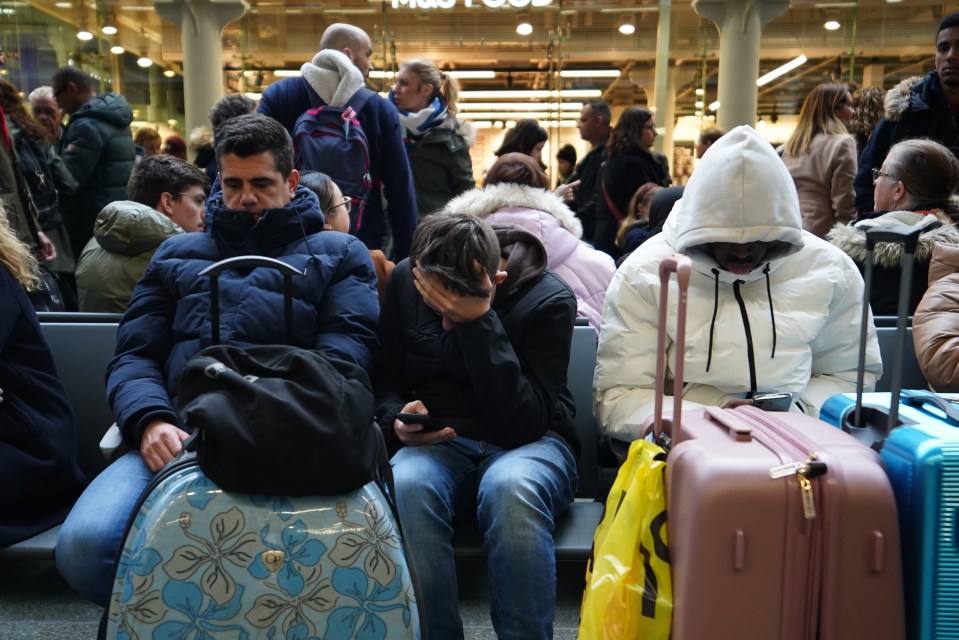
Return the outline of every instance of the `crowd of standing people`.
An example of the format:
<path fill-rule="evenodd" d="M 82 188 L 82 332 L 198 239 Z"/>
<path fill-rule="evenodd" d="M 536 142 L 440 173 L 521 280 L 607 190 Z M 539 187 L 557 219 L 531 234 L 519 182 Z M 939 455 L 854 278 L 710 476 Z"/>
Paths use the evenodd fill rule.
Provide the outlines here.
<path fill-rule="evenodd" d="M 427 628 L 434 637 L 462 637 L 450 532 L 463 518 L 479 521 L 491 560 L 492 618 L 500 637 L 549 638 L 555 603 L 552 525 L 575 496 L 577 443 L 565 374 L 577 315 L 596 331 L 595 413 L 602 431 L 625 443 L 638 438 L 652 405 L 659 259 L 680 252 L 693 260 L 684 398 L 695 404 L 735 406 L 766 390 L 792 393 L 792 410 L 816 415 L 827 396 L 854 389 L 866 229 L 895 224 L 921 228 L 911 307 L 916 312 L 917 338 L 947 349 L 956 333 L 953 303 L 959 219 L 959 130 L 952 116 L 959 101 L 959 13 L 939 24 L 934 71 L 883 93 L 836 83 L 818 85 L 804 100 L 794 133 L 776 150 L 749 127 L 703 130 L 695 150 L 700 163 L 686 187 L 671 186 L 668 162 L 653 150 L 658 133 L 653 112 L 631 105 L 614 121 L 606 101 L 586 100 L 576 126 L 590 149 L 580 159 L 570 144 L 558 150 L 559 177 L 552 186 L 541 155 L 550 135 L 536 120 L 522 120 L 509 130 L 478 188 L 470 155 L 476 131 L 457 114 L 458 82 L 428 59 L 404 59 L 386 98 L 365 88 L 373 48 L 368 34 L 349 24 L 331 24 L 299 75 L 271 84 L 258 104 L 242 95 L 227 95 L 211 108 L 212 137 L 198 136 L 195 162 L 187 162 L 185 140 L 146 128 L 131 132 L 132 108 L 120 94 L 98 91 L 89 74 L 65 65 L 23 102 L 14 86 L 0 78 L 0 198 L 0 287 L 8 304 L 0 315 L 0 421 L 16 407 L 47 441 L 66 442 L 74 423 L 33 310 L 51 307 L 122 313 L 115 356 L 106 373 L 109 400 L 128 451 L 86 487 L 69 446 L 45 451 L 57 494 L 38 496 L 50 509 L 0 529 L 0 545 L 66 518 L 57 547 L 57 566 L 74 589 L 103 606 L 110 600 L 115 558 L 136 500 L 153 475 L 180 453 L 190 430 L 175 409 L 178 378 L 191 357 L 210 341 L 208 289 L 198 273 L 220 259 L 252 252 L 281 259 L 308 274 L 294 285 L 294 333 L 282 333 L 275 279 L 254 272 L 225 279 L 224 341 L 239 345 L 287 343 L 355 363 L 372 374 L 377 420 L 392 451 L 399 509 L 427 602 Z M 324 109 L 335 109 L 362 131 L 367 163 L 356 182 L 312 163 L 299 133 Z M 894 282 L 903 266 L 903 251 L 893 246 L 876 251 L 877 279 L 870 301 L 874 315 L 895 314 Z M 883 372 L 872 330 L 865 360 L 867 384 Z M 949 388 L 956 376 L 938 361 L 929 361 L 931 382 Z M 429 431 L 407 414 L 441 418 L 442 429 Z M 17 481 L 40 471 L 20 461 Z"/>

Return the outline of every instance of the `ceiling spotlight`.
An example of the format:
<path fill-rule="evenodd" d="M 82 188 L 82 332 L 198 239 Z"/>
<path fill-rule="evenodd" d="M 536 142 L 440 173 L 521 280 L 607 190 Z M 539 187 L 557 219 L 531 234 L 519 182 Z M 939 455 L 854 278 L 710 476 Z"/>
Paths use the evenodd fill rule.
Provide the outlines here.
<path fill-rule="evenodd" d="M 82 41 L 88 41 L 93 39 L 94 35 L 90 32 L 86 30 L 82 30 L 78 32 L 76 37 Z"/>
<path fill-rule="evenodd" d="M 833 31 L 838 30 L 842 25 L 836 20 L 831 19 L 825 22 L 823 26 L 826 30 Z"/>
<path fill-rule="evenodd" d="M 708 109 L 715 112 L 716 111 L 720 108 L 720 103 L 718 100 L 713 102 L 708 105 Z"/>
<path fill-rule="evenodd" d="M 153 65 L 153 61 L 149 57 L 145 56 L 141 56 L 137 61 L 137 65 L 143 68 L 147 68 Z"/>
<path fill-rule="evenodd" d="M 168 78 L 172 78 L 176 75 L 174 71 L 170 69 L 168 69 L 163 72 L 164 76 Z"/>
<path fill-rule="evenodd" d="M 696 100 L 694 103 L 695 108 L 698 109 L 702 109 L 704 106 L 704 101 L 702 100 Z"/>
<path fill-rule="evenodd" d="M 618 26 L 618 30 L 621 34 L 626 35 L 631 35 L 635 33 L 635 25 L 631 16 L 621 18 Z"/>
<path fill-rule="evenodd" d="M 694 92 L 696 96 L 703 96 L 705 92 L 704 93 L 704 89 L 700 88 L 696 88 Z"/>
<path fill-rule="evenodd" d="M 104 25 L 101 29 L 102 33 L 106 35 L 115 35 L 118 31 L 117 27 L 110 25 Z"/>
<path fill-rule="evenodd" d="M 531 24 L 527 22 L 524 22 L 519 24 L 516 28 L 516 32 L 520 35 L 526 36 L 532 34 L 533 28 Z"/>
<path fill-rule="evenodd" d="M 122 54 L 126 51 L 125 50 L 122 46 L 116 45 L 115 45 L 110 48 L 110 52 L 113 54 L 118 55 Z"/>

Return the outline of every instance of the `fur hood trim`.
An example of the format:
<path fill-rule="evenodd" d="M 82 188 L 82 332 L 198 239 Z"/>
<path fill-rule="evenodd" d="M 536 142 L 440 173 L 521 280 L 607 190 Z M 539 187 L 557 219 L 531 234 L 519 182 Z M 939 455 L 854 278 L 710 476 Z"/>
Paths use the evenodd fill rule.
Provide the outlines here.
<path fill-rule="evenodd" d="M 909 107 L 913 87 L 920 82 L 923 78 L 918 76 L 914 76 L 903 80 L 887 92 L 884 100 L 885 118 L 891 121 L 899 121 Z"/>
<path fill-rule="evenodd" d="M 472 147 L 475 143 L 478 137 L 478 133 L 472 122 L 460 120 L 453 114 L 448 114 L 445 120 L 437 125 L 436 128 L 448 129 L 451 130 L 452 134 L 461 137 L 468 148 Z"/>
<path fill-rule="evenodd" d="M 922 227 L 916 252 L 916 262 L 929 263 L 934 245 L 940 243 L 959 244 L 959 231 L 944 212 L 937 210 L 934 215 L 925 215 L 909 211 L 891 211 L 876 218 L 864 220 L 848 225 L 836 225 L 827 235 L 827 240 L 842 250 L 860 265 L 864 265 L 866 252 L 865 231 L 871 228 L 900 224 Z M 901 244 L 881 242 L 876 245 L 874 253 L 874 264 L 888 268 L 897 268 L 901 266 L 903 258 L 903 248 Z M 925 230 L 936 222 L 942 223 L 939 227 Z"/>
<path fill-rule="evenodd" d="M 504 209 L 525 208 L 541 211 L 557 218 L 563 227 L 577 238 L 582 238 L 582 225 L 573 212 L 552 191 L 516 184 L 501 183 L 465 192 L 450 201 L 443 210 L 448 213 L 452 212 L 465 213 L 483 218 Z"/>
<path fill-rule="evenodd" d="M 471 148 L 475 143 L 478 136 L 478 132 L 472 123 L 468 121 L 457 120 L 456 134 L 462 137 L 467 146 Z"/>

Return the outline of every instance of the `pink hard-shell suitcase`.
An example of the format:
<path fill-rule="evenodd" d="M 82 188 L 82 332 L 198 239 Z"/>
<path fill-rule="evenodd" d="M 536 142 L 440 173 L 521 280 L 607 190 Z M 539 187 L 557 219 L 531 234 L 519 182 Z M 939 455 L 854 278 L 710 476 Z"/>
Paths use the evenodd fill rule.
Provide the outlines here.
<path fill-rule="evenodd" d="M 849 435 L 817 419 L 797 413 L 766 412 L 751 406 L 681 412 L 681 397 L 674 397 L 673 416 L 661 416 L 665 375 L 665 312 L 670 273 L 676 271 L 679 287 L 676 354 L 683 354 L 686 292 L 691 266 L 686 257 L 667 258 L 660 269 L 661 285 L 656 412 L 650 428 L 660 442 L 672 441 L 666 468 L 669 555 L 672 570 L 673 602 L 672 640 L 818 639 L 823 640 L 901 640 L 904 636 L 904 609 L 898 521 L 892 489 L 878 454 Z M 682 388 L 682 358 L 675 364 L 674 389 Z"/>

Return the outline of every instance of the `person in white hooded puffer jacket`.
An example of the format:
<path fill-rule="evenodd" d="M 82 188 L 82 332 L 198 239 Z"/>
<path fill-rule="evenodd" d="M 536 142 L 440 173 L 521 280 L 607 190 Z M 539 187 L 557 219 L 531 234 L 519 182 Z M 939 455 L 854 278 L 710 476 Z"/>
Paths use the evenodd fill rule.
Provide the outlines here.
<path fill-rule="evenodd" d="M 833 394 L 854 392 L 863 294 L 863 278 L 849 257 L 827 242 L 803 230 L 797 193 L 791 176 L 768 142 L 748 126 L 739 126 L 711 146 L 670 215 L 662 232 L 639 247 L 618 270 L 607 292 L 594 380 L 594 413 L 606 434 L 627 442 L 642 436 L 641 425 L 653 412 L 659 293 L 658 267 L 662 259 L 678 252 L 692 259 L 693 271 L 689 286 L 685 356 L 684 407 L 737 405 L 759 392 L 791 392 L 793 410 L 817 416 L 822 403 Z M 865 386 L 870 390 L 883 371 L 876 333 L 870 317 L 866 357 Z M 670 296 L 667 325 L 667 379 L 675 359 L 676 294 Z"/>

